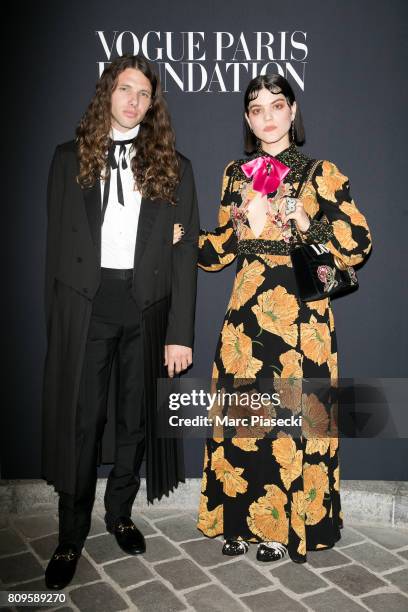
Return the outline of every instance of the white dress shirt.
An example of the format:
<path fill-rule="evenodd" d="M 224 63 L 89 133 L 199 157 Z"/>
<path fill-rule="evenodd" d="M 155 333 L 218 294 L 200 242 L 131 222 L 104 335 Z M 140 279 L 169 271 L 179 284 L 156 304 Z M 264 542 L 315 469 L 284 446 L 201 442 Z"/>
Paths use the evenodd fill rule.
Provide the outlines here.
<path fill-rule="evenodd" d="M 141 202 L 141 194 L 135 187 L 134 177 L 131 168 L 131 161 L 135 154 L 134 148 L 131 150 L 131 144 L 127 144 L 125 154 L 128 168 L 124 169 L 121 167 L 120 171 L 123 190 L 124 206 L 118 202 L 116 185 L 117 181 L 117 169 L 111 169 L 109 197 L 102 227 L 101 244 L 101 266 L 106 268 L 125 269 L 133 269 L 135 246 Z M 121 132 L 112 127 L 111 132 L 111 138 L 116 141 L 133 139 L 138 135 L 140 125 L 125 132 Z M 100 180 L 101 202 L 103 202 L 104 180 Z M 116 147 L 114 158 L 118 161 L 120 147 Z"/>

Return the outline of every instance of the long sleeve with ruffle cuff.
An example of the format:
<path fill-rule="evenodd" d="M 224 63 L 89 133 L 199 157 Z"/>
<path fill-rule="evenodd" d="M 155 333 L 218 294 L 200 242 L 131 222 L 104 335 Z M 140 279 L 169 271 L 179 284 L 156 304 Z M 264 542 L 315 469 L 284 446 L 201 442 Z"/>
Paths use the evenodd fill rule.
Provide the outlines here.
<path fill-rule="evenodd" d="M 316 195 L 319 210 L 316 216 L 322 215 L 322 219 L 313 218 L 307 231 L 302 234 L 303 240 L 308 243 L 317 243 L 324 244 L 329 251 L 340 258 L 346 265 L 353 266 L 362 262 L 371 250 L 371 235 L 365 217 L 357 208 L 350 194 L 349 179 L 339 171 L 335 164 L 324 160 L 319 166 L 312 180 Z"/>
<path fill-rule="evenodd" d="M 230 214 L 230 181 L 229 168 L 232 166 L 229 163 L 224 172 L 222 186 L 222 194 L 218 217 L 218 227 L 212 231 L 200 230 L 199 243 L 198 264 L 201 269 L 208 271 L 218 271 L 233 262 L 236 257 L 237 245 L 237 237 L 232 222 Z"/>

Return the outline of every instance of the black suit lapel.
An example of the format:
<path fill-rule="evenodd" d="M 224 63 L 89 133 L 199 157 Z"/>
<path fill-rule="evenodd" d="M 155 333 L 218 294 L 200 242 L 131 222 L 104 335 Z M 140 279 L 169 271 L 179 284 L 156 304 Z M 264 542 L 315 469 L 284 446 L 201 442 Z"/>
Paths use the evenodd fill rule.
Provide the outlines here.
<path fill-rule="evenodd" d="M 100 183 L 98 179 L 91 188 L 84 189 L 83 192 L 85 202 L 85 206 L 90 230 L 92 238 L 98 257 L 98 261 L 100 261 L 101 251 L 101 202 Z"/>
<path fill-rule="evenodd" d="M 146 245 L 157 217 L 160 206 L 165 206 L 165 201 L 158 199 L 152 200 L 142 197 L 141 206 L 138 223 L 134 261 L 134 268 L 136 269 L 137 265 L 141 258 Z"/>

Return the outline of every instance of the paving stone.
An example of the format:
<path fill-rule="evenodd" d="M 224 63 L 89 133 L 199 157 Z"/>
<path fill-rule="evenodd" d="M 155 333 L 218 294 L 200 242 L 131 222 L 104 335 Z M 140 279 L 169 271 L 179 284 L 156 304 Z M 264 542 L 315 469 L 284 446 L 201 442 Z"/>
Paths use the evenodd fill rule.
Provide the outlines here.
<path fill-rule="evenodd" d="M 216 568 L 211 571 L 215 578 L 219 580 L 224 585 L 231 590 L 232 594 L 242 594 L 254 591 L 263 588 L 274 587 L 273 583 L 269 579 L 256 569 L 250 563 L 240 558 L 239 560 Z"/>
<path fill-rule="evenodd" d="M 408 569 L 403 569 L 395 572 L 389 573 L 383 576 L 383 578 L 390 581 L 402 591 L 408 593 Z"/>
<path fill-rule="evenodd" d="M 408 531 L 389 527 L 361 526 L 356 526 L 356 529 L 364 535 L 385 547 L 392 550 L 393 549 L 400 548 L 408 545 Z"/>
<path fill-rule="evenodd" d="M 314 595 L 310 595 L 302 598 L 302 602 L 304 603 L 315 612 L 337 612 L 340 610 L 344 612 L 361 612 L 367 609 L 361 606 L 357 603 L 335 588 L 332 588 Z"/>
<path fill-rule="evenodd" d="M 339 552 L 334 549 L 327 549 L 325 550 L 307 551 L 307 561 L 312 567 L 317 568 L 324 568 L 334 566 L 347 564 L 351 562 L 346 556 Z M 343 551 L 347 554 L 347 550 Z"/>
<path fill-rule="evenodd" d="M 388 612 L 407 612 L 408 608 L 408 598 L 399 593 L 384 593 L 382 594 L 373 595 L 362 598 L 362 602 L 370 608 L 374 612 L 384 612 L 385 609 Z"/>
<path fill-rule="evenodd" d="M 126 592 L 127 594 L 140 612 L 152 612 L 153 609 L 156 612 L 176 612 L 187 609 L 183 602 L 176 597 L 165 585 L 157 581 L 153 581 Z"/>
<path fill-rule="evenodd" d="M 359 544 L 348 547 L 346 552 L 348 556 L 375 572 L 382 572 L 403 565 L 401 559 L 395 555 L 387 551 L 373 543 L 367 541 L 363 544 Z"/>
<path fill-rule="evenodd" d="M 174 516 L 178 516 L 180 513 L 185 511 L 181 509 L 180 510 L 173 508 L 150 508 L 152 509 L 143 510 L 141 513 L 148 519 L 154 521 L 159 520 L 166 517 Z"/>
<path fill-rule="evenodd" d="M 270 612 L 272 609 L 280 612 L 297 612 L 306 610 L 305 606 L 299 602 L 296 601 L 279 589 L 269 591 L 258 594 L 242 597 L 242 601 L 252 610 L 255 612 Z"/>
<path fill-rule="evenodd" d="M 235 599 L 217 585 L 211 585 L 213 584 L 200 588 L 184 595 L 186 599 L 196 612 L 219 612 L 242 611 L 246 609 Z"/>
<path fill-rule="evenodd" d="M 30 544 L 40 558 L 45 560 L 49 560 L 54 551 L 58 544 L 58 534 L 51 534 L 51 535 L 40 538 L 30 541 Z"/>
<path fill-rule="evenodd" d="M 198 564 L 206 567 L 231 561 L 231 558 L 222 554 L 222 541 L 205 538 L 205 539 L 195 541 L 181 544 L 181 546 Z"/>
<path fill-rule="evenodd" d="M 365 540 L 364 534 L 358 532 L 354 529 L 351 529 L 347 527 L 343 527 L 340 531 L 341 535 L 341 539 L 335 544 L 336 548 L 342 548 L 349 545 Z"/>
<path fill-rule="evenodd" d="M 0 514 L 0 529 L 3 529 L 9 526 L 9 515 L 7 514 Z"/>
<path fill-rule="evenodd" d="M 31 541 L 30 544 L 41 559 L 48 561 L 51 557 L 57 545 L 58 538 L 57 534 L 53 534 L 53 535 Z M 83 555 L 82 555 L 79 560 L 72 584 L 82 584 L 96 580 L 99 576 L 95 569 Z"/>
<path fill-rule="evenodd" d="M 408 483 L 404 482 L 400 487 L 395 497 L 394 504 L 394 515 L 393 517 L 395 525 L 403 527 L 407 530 L 408 524 Z M 404 532 L 407 534 L 407 531 Z"/>
<path fill-rule="evenodd" d="M 127 556 L 125 552 L 119 547 L 113 535 L 109 534 L 105 534 L 100 536 L 96 536 L 92 538 L 86 539 L 85 548 L 88 553 L 96 563 L 101 564 L 109 561 Z"/>
<path fill-rule="evenodd" d="M 146 539 L 146 553 L 144 553 L 144 559 L 150 562 L 154 562 L 168 559 L 174 557 L 180 556 L 181 552 L 163 537 L 161 536 L 154 536 Z"/>
<path fill-rule="evenodd" d="M 81 584 L 85 584 L 99 579 L 99 575 L 97 571 L 89 561 L 82 555 L 81 556 L 78 562 L 76 571 L 73 579 L 71 583 L 72 585 Z"/>
<path fill-rule="evenodd" d="M 408 559 L 408 549 L 400 551 L 397 553 L 400 557 L 401 555 L 404 559 Z"/>
<path fill-rule="evenodd" d="M 204 573 L 195 563 L 188 559 L 179 559 L 177 560 L 169 561 L 155 565 L 155 569 L 165 580 L 169 581 L 176 590 L 180 590 L 206 583 L 211 581 L 211 578 Z"/>
<path fill-rule="evenodd" d="M 110 563 L 104 566 L 104 570 L 120 587 L 125 588 L 143 581 L 146 581 L 154 578 L 153 573 L 143 564 L 141 560 L 133 556 L 132 557 Z"/>
<path fill-rule="evenodd" d="M 28 592 L 32 593 L 37 591 L 44 591 L 51 592 L 46 588 L 44 577 L 43 579 L 31 581 L 20 584 L 14 585 L 6 588 L 10 591 L 17 591 Z M 55 609 L 61 602 L 55 601 L 52 606 L 49 604 L 42 606 L 37 604 L 33 606 L 17 606 L 12 609 L 24 612 Z M 69 598 L 68 594 L 65 594 L 65 603 L 69 602 Z M 64 595 L 63 591 L 57 595 Z M 3 608 L 1 608 L 1 612 L 3 612 Z M 59 612 L 62 608 L 58 608 Z M 68 609 L 65 606 L 64 609 Z M 58 593 L 53 593 L 55 595 Z"/>
<path fill-rule="evenodd" d="M 7 590 L 14 591 L 21 591 L 25 592 L 46 590 L 44 575 L 41 578 L 26 582 L 20 584 L 16 584 L 7 587 Z M 55 604 L 58 605 L 58 602 Z"/>
<path fill-rule="evenodd" d="M 140 513 L 134 513 L 131 518 L 138 528 L 143 534 L 145 536 L 153 535 L 157 533 L 157 532 L 141 515 L 140 517 Z"/>
<path fill-rule="evenodd" d="M 270 574 L 281 581 L 282 585 L 295 593 L 300 594 L 311 592 L 328 586 L 328 584 L 318 576 L 303 565 L 292 562 L 280 567 L 271 569 Z"/>
<path fill-rule="evenodd" d="M 12 554 L 24 551 L 27 548 L 24 542 L 18 534 L 13 530 L 8 528 L 0 530 L 0 556 Z"/>
<path fill-rule="evenodd" d="M 109 584 L 102 582 L 98 582 L 90 585 L 82 586 L 72 590 L 69 593 L 73 603 L 83 612 L 95 612 L 95 610 L 103 610 L 103 612 L 115 612 L 121 610 L 128 610 L 128 605 L 125 601 Z"/>
<path fill-rule="evenodd" d="M 41 579 L 27 582 L 20 584 L 15 585 L 6 588 L 10 591 L 26 592 L 31 593 L 38 591 L 44 591 L 48 590 L 46 587 L 44 578 Z M 41 606 L 37 604 L 31 606 L 15 606 L 14 610 L 23 611 L 27 612 L 41 610 L 49 610 L 51 606 Z M 58 606 L 59 602 L 55 602 L 55 606 Z M 3 608 L 0 609 L 3 612 Z"/>
<path fill-rule="evenodd" d="M 94 513 L 93 513 L 92 517 L 91 528 L 88 536 L 92 536 L 106 533 L 106 526 L 104 520 Z"/>
<path fill-rule="evenodd" d="M 13 523 L 16 528 L 28 538 L 35 538 L 47 535 L 58 531 L 58 522 L 53 515 L 46 514 L 39 516 L 24 517 L 15 519 Z"/>
<path fill-rule="evenodd" d="M 356 564 L 353 564 L 335 569 L 326 571 L 321 573 L 322 577 L 332 582 L 349 593 L 356 596 L 367 593 L 377 588 L 387 586 L 387 583 L 364 568 Z"/>
<path fill-rule="evenodd" d="M 202 538 L 202 533 L 198 531 L 195 522 L 187 515 L 181 515 L 180 517 L 168 518 L 156 521 L 155 526 L 172 540 L 179 542 L 194 539 L 198 539 Z"/>
<path fill-rule="evenodd" d="M 24 581 L 41 576 L 43 573 L 43 569 L 34 556 L 30 553 L 23 553 L 12 556 L 4 557 L 0 559 L 0 580 L 5 584 L 14 583 Z"/>

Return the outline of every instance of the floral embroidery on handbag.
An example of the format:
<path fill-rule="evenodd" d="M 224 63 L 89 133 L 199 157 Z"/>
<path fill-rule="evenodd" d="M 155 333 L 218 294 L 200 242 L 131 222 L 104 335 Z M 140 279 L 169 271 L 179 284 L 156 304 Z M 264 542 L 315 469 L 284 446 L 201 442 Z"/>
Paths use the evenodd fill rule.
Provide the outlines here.
<path fill-rule="evenodd" d="M 336 279 L 336 269 L 326 265 L 322 265 L 317 268 L 317 275 L 319 279 L 324 285 L 324 291 L 329 291 L 338 285 L 338 281 Z"/>

